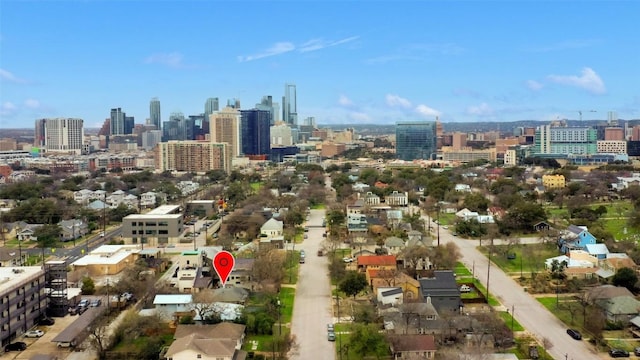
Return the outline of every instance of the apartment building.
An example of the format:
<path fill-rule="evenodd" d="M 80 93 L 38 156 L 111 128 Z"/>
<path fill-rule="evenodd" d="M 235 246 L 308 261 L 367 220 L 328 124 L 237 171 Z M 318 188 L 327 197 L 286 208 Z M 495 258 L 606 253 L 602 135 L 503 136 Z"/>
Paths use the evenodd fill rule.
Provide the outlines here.
<path fill-rule="evenodd" d="M 29 266 L 27 267 L 0 267 L 0 339 L 3 346 L 10 342 L 36 324 L 39 318 L 45 314 L 47 305 L 47 296 L 45 292 L 45 271 L 39 266 Z"/>
<path fill-rule="evenodd" d="M 147 244 L 154 246 L 178 243 L 180 237 L 184 230 L 183 215 L 178 205 L 163 205 L 145 214 L 134 214 L 124 217 L 122 223 L 122 236 L 124 240 L 134 244 Z"/>
<path fill-rule="evenodd" d="M 229 173 L 231 164 L 232 155 L 230 146 L 226 143 L 218 143 L 203 141 L 171 141 L 159 143 L 155 150 L 156 168 L 162 171 L 206 172 L 210 170 L 223 170 Z"/>
<path fill-rule="evenodd" d="M 627 154 L 627 141 L 619 140 L 601 140 L 597 142 L 597 153 L 623 154 Z"/>
<path fill-rule="evenodd" d="M 542 183 L 544 187 L 548 189 L 553 188 L 564 188 L 566 184 L 565 178 L 564 175 L 553 175 L 549 174 L 547 175 L 543 175 L 542 179 Z"/>

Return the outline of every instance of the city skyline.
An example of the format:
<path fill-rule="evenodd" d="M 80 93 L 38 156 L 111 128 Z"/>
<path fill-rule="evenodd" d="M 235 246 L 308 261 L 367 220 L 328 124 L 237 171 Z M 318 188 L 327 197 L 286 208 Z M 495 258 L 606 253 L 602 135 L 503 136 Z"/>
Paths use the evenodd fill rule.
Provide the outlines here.
<path fill-rule="evenodd" d="M 615 111 L 620 119 L 640 119 L 640 90 L 633 82 L 640 77 L 640 49 L 635 29 L 635 14 L 640 13 L 640 3 L 628 1 L 554 2 L 497 1 L 437 2 L 312 2 L 194 2 L 186 7 L 184 2 L 155 2 L 150 12 L 147 2 L 9 2 L 2 3 L 0 38 L 0 128 L 30 128 L 36 119 L 63 117 L 83 119 L 87 128 L 100 127 L 113 108 L 120 108 L 142 124 L 150 115 L 150 99 L 159 98 L 163 122 L 175 111 L 189 115 L 203 113 L 206 99 L 218 97 L 221 105 L 238 98 L 247 110 L 267 95 L 280 103 L 286 83 L 296 84 L 297 118 L 300 124 L 306 117 L 315 117 L 318 124 L 392 124 L 403 121 L 472 122 L 572 119 L 606 119 L 608 111 Z M 112 19 L 125 15 L 120 27 L 113 26 Z M 286 27 L 279 17 L 287 14 Z"/>

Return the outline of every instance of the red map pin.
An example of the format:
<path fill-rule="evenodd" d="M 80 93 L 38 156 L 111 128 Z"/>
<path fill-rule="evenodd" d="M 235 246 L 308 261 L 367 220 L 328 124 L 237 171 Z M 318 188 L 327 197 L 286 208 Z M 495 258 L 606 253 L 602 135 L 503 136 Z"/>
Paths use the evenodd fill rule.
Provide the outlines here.
<path fill-rule="evenodd" d="M 229 275 L 233 269 L 235 264 L 235 258 L 230 252 L 226 251 L 219 251 L 215 256 L 213 261 L 213 265 L 216 272 L 220 279 L 222 286 L 224 286 L 227 280 Z"/>

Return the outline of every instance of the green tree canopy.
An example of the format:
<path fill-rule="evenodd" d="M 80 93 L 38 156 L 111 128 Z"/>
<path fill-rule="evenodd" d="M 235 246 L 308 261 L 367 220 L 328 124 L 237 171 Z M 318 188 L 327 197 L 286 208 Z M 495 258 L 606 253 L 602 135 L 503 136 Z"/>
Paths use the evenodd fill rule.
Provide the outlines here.
<path fill-rule="evenodd" d="M 339 289 L 346 294 L 354 297 L 368 286 L 365 275 L 356 271 L 348 271 L 345 277 L 339 284 Z"/>
<path fill-rule="evenodd" d="M 638 277 L 634 270 L 630 268 L 624 267 L 618 270 L 615 274 L 612 279 L 612 284 L 616 286 L 621 286 L 626 287 L 629 291 L 634 292 L 636 288 L 636 285 L 638 281 Z"/>

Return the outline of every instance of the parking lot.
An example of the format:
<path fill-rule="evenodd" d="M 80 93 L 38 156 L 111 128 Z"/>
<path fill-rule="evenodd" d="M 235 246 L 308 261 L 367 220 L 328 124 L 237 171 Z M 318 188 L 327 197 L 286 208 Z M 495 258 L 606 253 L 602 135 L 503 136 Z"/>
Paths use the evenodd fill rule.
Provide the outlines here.
<path fill-rule="evenodd" d="M 25 342 L 28 346 L 26 350 L 21 352 L 13 352 L 3 353 L 0 355 L 0 359 L 4 360 L 5 359 L 28 360 L 35 355 L 42 354 L 46 354 L 56 356 L 60 359 L 65 359 L 69 353 L 70 349 L 61 349 L 57 347 L 57 344 L 51 341 L 59 333 L 76 320 L 79 317 L 68 315 L 63 318 L 55 318 L 55 324 L 51 326 L 39 326 L 35 328 L 45 332 L 43 336 L 39 338 L 26 338 L 23 336 L 13 340 Z"/>

